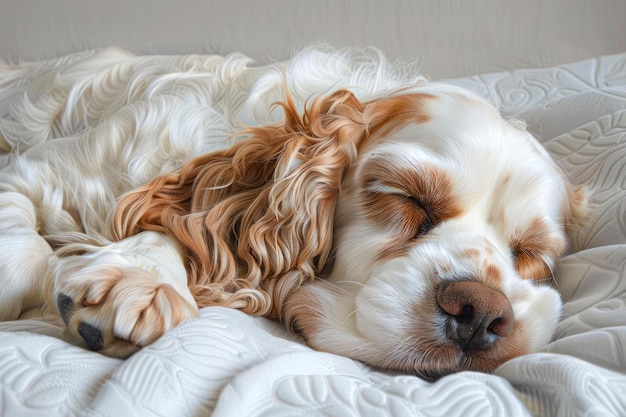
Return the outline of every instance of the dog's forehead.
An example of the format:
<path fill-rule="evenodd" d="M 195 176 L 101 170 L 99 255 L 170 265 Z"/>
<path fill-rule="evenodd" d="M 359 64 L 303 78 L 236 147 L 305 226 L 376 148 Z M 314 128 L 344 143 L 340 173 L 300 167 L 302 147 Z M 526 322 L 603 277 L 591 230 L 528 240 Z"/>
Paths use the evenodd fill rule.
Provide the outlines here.
<path fill-rule="evenodd" d="M 361 159 L 361 166 L 374 159 L 385 159 L 390 164 L 404 167 L 408 171 L 423 172 L 422 168 L 425 164 L 448 174 L 457 184 L 459 191 L 464 190 L 469 193 L 502 187 L 530 191 L 537 187 L 542 187 L 547 193 L 549 188 L 561 185 L 562 180 L 553 161 L 549 157 L 544 149 L 527 132 L 519 131 L 512 127 L 500 131 L 497 138 L 492 137 L 493 131 L 481 137 L 478 131 L 464 132 L 447 129 L 443 131 L 423 126 L 427 124 L 421 125 L 416 124 L 410 125 L 370 147 Z"/>
<path fill-rule="evenodd" d="M 527 146 L 532 139 L 527 133 L 518 129 L 503 119 L 497 109 L 483 99 L 461 89 L 448 90 L 426 93 L 433 98 L 419 103 L 423 107 L 415 110 L 416 115 L 427 114 L 421 118 L 416 117 L 414 123 L 408 123 L 390 134 L 389 138 L 383 139 L 408 143 L 417 143 L 423 147 L 428 147 L 439 153 L 452 153 L 475 149 L 479 151 L 487 151 L 491 149 L 498 151 L 509 142 L 518 142 Z"/>
<path fill-rule="evenodd" d="M 463 197 L 465 205 L 477 207 L 487 201 L 492 206 L 490 210 L 505 213 L 505 208 L 514 205 L 527 207 L 525 214 L 533 218 L 550 211 L 551 218 L 562 190 L 563 182 L 554 163 L 545 150 L 530 133 L 504 120 L 493 106 L 472 94 L 464 94 L 454 90 L 434 94 L 435 99 L 424 103 L 430 116 L 425 120 L 406 124 L 384 137 L 374 141 L 361 158 L 361 167 L 366 170 L 367 161 L 374 159 L 385 159 L 390 164 L 404 167 L 403 172 L 423 175 L 423 166 L 435 167 L 437 171 L 434 176 L 443 173 L 454 183 L 455 194 Z"/>
<path fill-rule="evenodd" d="M 538 142 L 526 131 L 518 129 L 499 117 L 492 114 L 485 116 L 480 111 L 474 117 L 468 116 L 435 115 L 425 122 L 408 124 L 388 135 L 375 141 L 368 149 L 369 155 L 385 154 L 394 159 L 429 159 L 447 162 L 461 169 L 477 169 L 488 168 L 493 176 L 498 174 L 493 169 L 502 170 L 508 172 L 512 170 L 534 171 L 538 166 L 551 163 L 548 155 Z"/>
<path fill-rule="evenodd" d="M 480 165 L 487 166 L 492 170 L 498 167 L 507 167 L 528 170 L 523 166 L 535 166 L 551 163 L 549 155 L 533 136 L 524 129 L 520 128 L 519 123 L 511 123 L 503 118 L 495 107 L 484 99 L 467 90 L 450 85 L 433 83 L 421 88 L 412 93 L 426 95 L 429 100 L 410 100 L 413 106 L 421 106 L 415 110 L 416 117 L 407 123 L 405 115 L 395 129 L 385 129 L 386 134 L 372 141 L 369 148 L 387 148 L 386 152 L 401 155 L 406 152 L 429 154 L 433 158 L 447 159 L 455 161 L 460 165 L 473 166 L 476 162 L 476 158 L 480 158 Z M 393 117 L 388 119 L 393 123 Z"/>

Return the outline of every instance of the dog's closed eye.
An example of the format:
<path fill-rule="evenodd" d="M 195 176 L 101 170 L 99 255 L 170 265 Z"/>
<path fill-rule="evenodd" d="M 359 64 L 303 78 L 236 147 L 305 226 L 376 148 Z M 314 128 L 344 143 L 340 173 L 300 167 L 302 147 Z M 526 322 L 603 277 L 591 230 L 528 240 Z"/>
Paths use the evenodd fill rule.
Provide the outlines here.
<path fill-rule="evenodd" d="M 436 226 L 435 218 L 432 212 L 432 208 L 428 204 L 423 202 L 418 198 L 411 196 L 405 196 L 406 200 L 408 201 L 414 206 L 415 210 L 421 214 L 421 220 L 417 228 L 417 232 L 414 237 L 414 240 L 424 236 L 432 229 Z"/>
<path fill-rule="evenodd" d="M 378 154 L 363 166 L 361 171 L 362 181 L 361 203 L 366 218 L 383 229 L 388 231 L 399 241 L 406 243 L 423 237 L 443 220 L 456 216 L 461 212 L 454 198 L 452 191 L 452 184 L 447 176 L 442 170 L 428 164 L 417 165 L 413 163 L 400 164 L 396 165 L 389 164 L 389 155 Z"/>
<path fill-rule="evenodd" d="M 530 226 L 515 236 L 510 243 L 512 255 L 514 259 L 516 268 L 523 279 L 541 280 L 552 277 L 552 266 L 557 258 L 563 254 L 566 248 L 566 244 L 565 239 L 551 232 L 547 223 L 539 219 L 530 222 Z"/>

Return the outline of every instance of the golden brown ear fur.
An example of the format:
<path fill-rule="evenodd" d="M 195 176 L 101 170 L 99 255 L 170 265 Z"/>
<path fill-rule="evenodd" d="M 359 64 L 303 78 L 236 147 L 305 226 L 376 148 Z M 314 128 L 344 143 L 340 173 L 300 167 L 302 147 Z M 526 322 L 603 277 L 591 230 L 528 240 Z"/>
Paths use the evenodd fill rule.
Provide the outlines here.
<path fill-rule="evenodd" d="M 346 170 L 355 159 L 359 145 L 364 137 L 363 107 L 350 92 L 340 91 L 328 97 L 315 100 L 303 115 L 299 116 L 291 97 L 279 104 L 285 113 L 285 122 L 276 125 L 250 128 L 242 132 L 247 138 L 225 150 L 201 156 L 188 162 L 178 171 L 158 177 L 146 185 L 127 194 L 120 201 L 114 214 L 113 231 L 114 238 L 121 239 L 144 230 L 154 230 L 167 233 L 179 241 L 184 248 L 190 289 L 199 305 L 223 305 L 238 308 L 252 314 L 276 315 L 285 297 L 305 280 L 312 279 L 325 263 L 331 249 L 334 211 L 340 185 Z"/>
<path fill-rule="evenodd" d="M 188 284 L 199 306 L 220 305 L 241 309 L 248 313 L 280 317 L 281 308 L 287 296 L 305 281 L 313 279 L 324 266 L 331 251 L 334 213 L 343 177 L 356 158 L 360 147 L 374 135 L 386 135 L 408 123 L 425 121 L 428 117 L 423 104 L 434 97 L 423 94 L 394 95 L 361 104 L 350 91 L 340 90 L 329 96 L 315 99 L 301 117 L 290 95 L 279 106 L 284 110 L 285 121 L 276 125 L 248 128 L 240 134 L 246 138 L 225 150 L 201 156 L 188 162 L 178 171 L 158 177 L 146 185 L 125 195 L 117 205 L 113 220 L 112 232 L 115 239 L 122 239 L 147 229 L 167 233 L 182 244 L 188 272 Z"/>

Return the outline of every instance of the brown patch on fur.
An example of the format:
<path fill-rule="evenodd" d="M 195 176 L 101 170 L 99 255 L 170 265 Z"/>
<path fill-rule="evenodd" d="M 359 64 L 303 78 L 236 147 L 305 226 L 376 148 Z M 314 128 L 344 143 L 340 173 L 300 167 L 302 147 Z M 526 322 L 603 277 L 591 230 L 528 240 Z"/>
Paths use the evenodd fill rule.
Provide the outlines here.
<path fill-rule="evenodd" d="M 541 280 L 547 279 L 551 277 L 551 268 L 542 260 L 537 258 L 532 255 L 522 252 L 517 257 L 515 266 L 521 277 L 526 279 Z"/>
<path fill-rule="evenodd" d="M 404 253 L 420 236 L 420 230 L 429 224 L 433 227 L 441 222 L 459 215 L 462 211 L 460 202 L 454 198 L 454 182 L 446 173 L 434 166 L 426 165 L 406 167 L 390 164 L 383 158 L 379 159 L 373 158 L 363 169 L 361 203 L 365 218 L 388 231 L 392 237 L 380 252 L 381 259 L 395 257 Z M 378 190 L 377 186 L 388 187 L 402 191 L 396 194 Z"/>
<path fill-rule="evenodd" d="M 502 281 L 502 274 L 499 268 L 491 263 L 485 262 L 482 269 L 482 274 L 481 281 L 489 287 L 492 288 L 500 288 Z"/>
<path fill-rule="evenodd" d="M 368 121 L 367 126 L 367 130 L 370 136 L 387 136 L 411 123 L 426 123 L 432 118 L 427 110 L 429 101 L 436 100 L 436 96 L 428 94 L 404 94 L 373 101 L 367 104 L 364 119 Z"/>
<path fill-rule="evenodd" d="M 549 230 L 544 221 L 540 219 L 533 220 L 529 227 L 515 237 L 510 244 L 516 254 L 516 260 L 515 265 L 521 277 L 526 279 L 541 280 L 551 277 L 551 266 L 554 261 L 564 254 L 566 247 L 566 243 L 565 239 L 559 236 L 554 236 Z"/>

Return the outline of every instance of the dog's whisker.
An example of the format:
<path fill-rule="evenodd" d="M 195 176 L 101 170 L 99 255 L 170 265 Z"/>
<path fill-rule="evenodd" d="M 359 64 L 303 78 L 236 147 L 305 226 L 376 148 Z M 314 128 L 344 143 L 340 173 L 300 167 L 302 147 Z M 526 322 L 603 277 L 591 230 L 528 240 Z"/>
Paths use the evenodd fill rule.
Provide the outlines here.
<path fill-rule="evenodd" d="M 354 315 L 362 308 L 360 307 L 359 307 L 355 309 L 344 318 L 340 325 L 342 326 Z M 381 298 L 369 298 L 367 299 L 362 300 L 363 303 L 368 303 L 376 301 L 380 302 L 384 302 L 388 300 Z"/>
<path fill-rule="evenodd" d="M 339 326 L 340 328 L 343 327 L 348 320 L 359 311 L 359 308 L 356 308 L 350 313 L 341 321 Z"/>
<path fill-rule="evenodd" d="M 365 287 L 365 284 L 362 283 L 357 281 L 349 280 L 341 280 L 336 282 L 338 283 L 336 284 L 347 284 L 356 285 L 361 287 Z"/>

